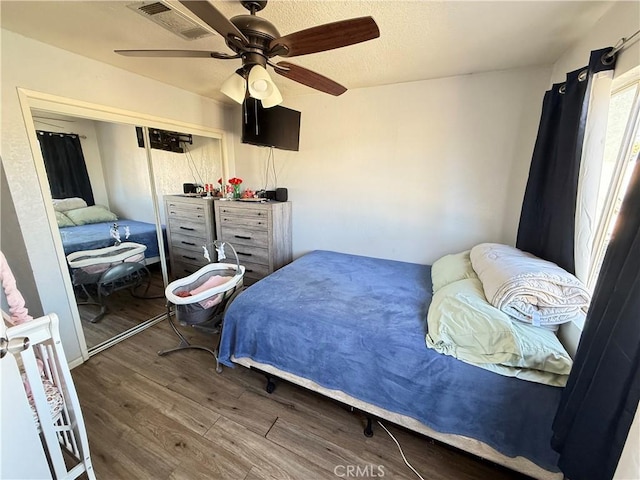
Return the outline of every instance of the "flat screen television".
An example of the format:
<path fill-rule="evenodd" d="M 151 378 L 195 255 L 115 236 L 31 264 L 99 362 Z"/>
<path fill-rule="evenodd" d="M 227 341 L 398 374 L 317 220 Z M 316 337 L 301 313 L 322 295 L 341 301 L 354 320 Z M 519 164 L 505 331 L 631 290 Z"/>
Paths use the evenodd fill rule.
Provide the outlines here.
<path fill-rule="evenodd" d="M 269 108 L 264 108 L 259 100 L 247 97 L 242 106 L 242 142 L 254 145 L 265 146 L 294 151 L 299 151 L 299 139 L 301 112 L 280 106 L 276 106 Z"/>
<path fill-rule="evenodd" d="M 185 143 L 192 144 L 192 135 L 178 132 L 172 132 L 149 127 L 150 148 L 163 150 L 178 153 L 185 153 L 181 143 Z M 136 134 L 139 147 L 144 148 L 144 136 L 142 127 L 136 127 Z"/>

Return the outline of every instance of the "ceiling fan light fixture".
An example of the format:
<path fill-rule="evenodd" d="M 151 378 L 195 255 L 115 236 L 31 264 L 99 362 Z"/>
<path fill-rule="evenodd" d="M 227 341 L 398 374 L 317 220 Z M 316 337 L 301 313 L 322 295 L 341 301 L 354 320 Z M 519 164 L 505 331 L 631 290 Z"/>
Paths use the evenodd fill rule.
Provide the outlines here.
<path fill-rule="evenodd" d="M 238 70 L 226 79 L 221 88 L 221 92 L 236 102 L 242 104 L 245 98 L 247 86 L 246 85 L 246 80 L 242 74 L 242 70 Z"/>
<path fill-rule="evenodd" d="M 278 89 L 277 89 L 274 84 L 274 89 L 272 95 L 264 99 L 261 100 L 263 108 L 270 108 L 274 106 L 278 105 L 283 102 L 283 98 L 280 93 Z"/>
<path fill-rule="evenodd" d="M 273 94 L 274 90 L 277 90 L 266 69 L 260 65 L 254 65 L 249 72 L 248 85 L 249 92 L 251 97 L 262 100 L 268 98 Z"/>

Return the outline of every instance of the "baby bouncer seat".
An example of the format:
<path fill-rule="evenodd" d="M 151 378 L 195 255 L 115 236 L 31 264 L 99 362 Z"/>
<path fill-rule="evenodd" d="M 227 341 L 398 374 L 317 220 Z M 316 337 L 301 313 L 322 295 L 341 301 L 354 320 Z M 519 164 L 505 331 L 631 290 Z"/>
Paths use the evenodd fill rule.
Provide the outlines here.
<path fill-rule="evenodd" d="M 173 314 L 180 325 L 193 327 L 208 333 L 215 334 L 220 332 L 225 311 L 228 306 L 243 289 L 243 279 L 245 267 L 239 264 L 239 260 L 234 248 L 231 244 L 217 240 L 212 243 L 216 250 L 218 263 L 210 263 L 188 276 L 171 282 L 165 289 L 165 295 L 167 299 L 167 317 L 171 327 L 181 341 L 177 347 L 157 352 L 161 356 L 181 350 L 188 349 L 199 349 L 212 354 L 216 361 L 216 372 L 221 373 L 221 367 L 218 358 L 219 336 L 217 345 L 212 348 L 206 346 L 191 344 L 180 332 L 171 318 Z M 226 257 L 225 247 L 229 247 L 235 257 L 236 263 L 221 263 Z M 211 259 L 206 245 L 203 246 L 205 258 Z"/>
<path fill-rule="evenodd" d="M 100 312 L 90 319 L 90 323 L 97 323 L 107 312 L 106 297 L 121 289 L 129 289 L 134 297 L 137 288 L 146 283 L 145 295 L 150 287 L 151 274 L 145 264 L 145 245 L 132 242 L 124 242 L 113 246 L 98 249 L 73 252 L 67 256 L 67 261 L 72 272 L 72 281 L 75 286 L 80 287 L 88 299 L 80 304 L 100 305 Z"/>

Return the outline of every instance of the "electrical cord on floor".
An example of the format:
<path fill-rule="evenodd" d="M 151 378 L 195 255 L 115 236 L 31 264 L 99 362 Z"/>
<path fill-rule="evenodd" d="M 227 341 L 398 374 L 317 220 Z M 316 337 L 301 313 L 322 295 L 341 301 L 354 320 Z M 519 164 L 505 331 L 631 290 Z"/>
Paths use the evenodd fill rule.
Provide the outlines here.
<path fill-rule="evenodd" d="M 399 443 L 391 432 L 378 420 L 377 423 L 382 427 L 395 443 L 397 446 L 405 463 L 417 476 L 420 480 L 424 480 L 424 479 L 412 465 L 407 460 Z"/>

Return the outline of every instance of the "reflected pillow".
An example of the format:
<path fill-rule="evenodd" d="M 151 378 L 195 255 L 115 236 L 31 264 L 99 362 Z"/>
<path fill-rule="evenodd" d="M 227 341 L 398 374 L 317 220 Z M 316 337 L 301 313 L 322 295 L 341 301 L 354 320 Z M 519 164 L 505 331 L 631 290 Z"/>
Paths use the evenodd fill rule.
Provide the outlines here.
<path fill-rule="evenodd" d="M 433 288 L 433 293 L 435 293 L 443 287 L 457 281 L 472 278 L 478 278 L 472 266 L 470 259 L 470 249 L 461 253 L 445 255 L 433 263 L 431 272 Z"/>
<path fill-rule="evenodd" d="M 64 212 L 76 225 L 80 225 L 104 222 L 116 221 L 119 218 L 105 207 L 100 205 L 95 205 L 88 207 L 80 208 Z"/>
<path fill-rule="evenodd" d="M 72 198 L 57 199 L 53 199 L 53 205 L 55 210 L 59 212 L 66 212 L 66 211 L 80 208 L 87 207 L 87 204 L 84 199 L 76 197 L 70 197 Z"/>
<path fill-rule="evenodd" d="M 59 228 L 74 226 L 75 226 L 75 223 L 64 213 L 57 211 L 55 211 L 56 218 L 57 224 Z"/>

